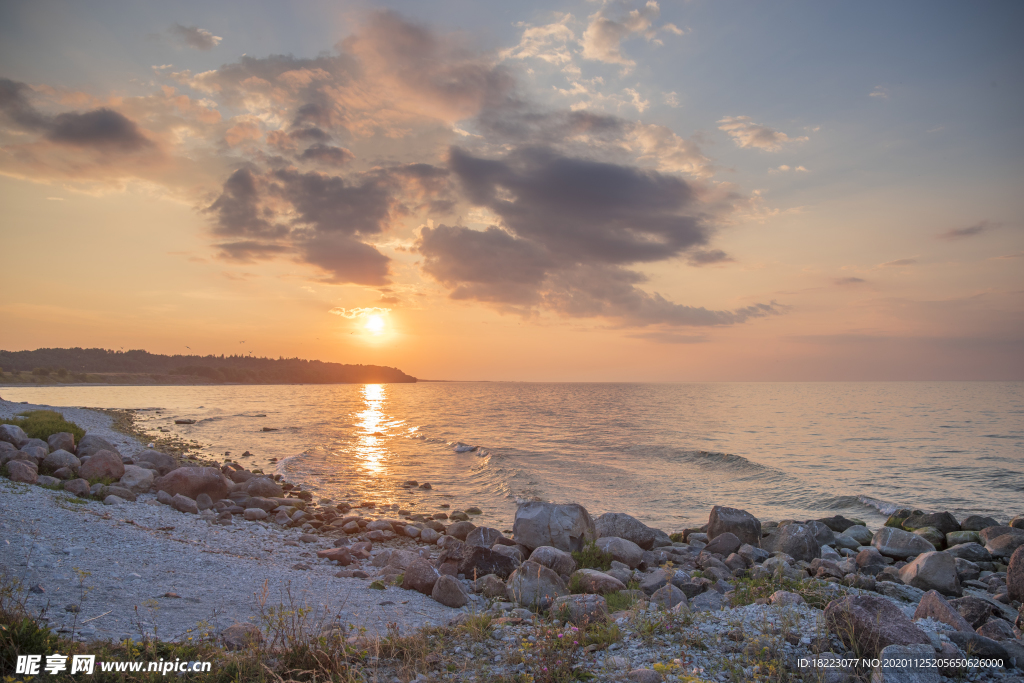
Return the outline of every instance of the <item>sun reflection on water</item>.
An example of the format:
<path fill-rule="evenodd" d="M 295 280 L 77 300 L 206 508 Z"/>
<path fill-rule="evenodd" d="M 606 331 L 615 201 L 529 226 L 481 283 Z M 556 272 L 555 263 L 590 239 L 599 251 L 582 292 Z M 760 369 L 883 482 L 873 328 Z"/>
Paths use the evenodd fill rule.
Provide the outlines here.
<path fill-rule="evenodd" d="M 377 384 L 363 385 L 362 394 L 364 409 L 357 414 L 359 431 L 357 435 L 356 453 L 366 473 L 378 477 L 385 475 L 387 470 L 386 463 L 387 450 L 384 445 L 384 430 L 386 429 L 384 408 L 386 400 L 386 386 Z"/>

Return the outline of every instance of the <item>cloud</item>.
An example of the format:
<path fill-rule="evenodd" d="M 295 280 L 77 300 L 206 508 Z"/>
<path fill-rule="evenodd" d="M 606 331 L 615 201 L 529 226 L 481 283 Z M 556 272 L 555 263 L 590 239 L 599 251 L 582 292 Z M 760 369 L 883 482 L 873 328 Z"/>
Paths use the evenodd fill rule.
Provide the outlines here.
<path fill-rule="evenodd" d="M 798 172 L 808 172 L 807 168 L 803 166 L 798 166 L 794 168 L 788 165 L 784 164 L 778 167 L 774 168 L 770 168 L 768 172 L 771 174 L 782 173 L 791 171 Z"/>
<path fill-rule="evenodd" d="M 906 258 L 904 259 L 899 259 L 879 264 L 878 268 L 901 267 L 908 266 L 917 264 L 917 260 L 913 258 Z"/>
<path fill-rule="evenodd" d="M 951 229 L 936 236 L 939 239 L 950 241 L 973 237 L 980 235 L 1000 226 L 1000 224 L 994 223 L 987 220 L 983 220 L 975 224 L 967 227 Z"/>
<path fill-rule="evenodd" d="M 348 319 L 353 319 L 378 315 L 388 315 L 391 309 L 378 307 L 360 308 L 354 308 L 348 309 L 341 307 L 329 309 L 329 313 Z"/>
<path fill-rule="evenodd" d="M 869 97 L 883 100 L 888 99 L 889 95 L 887 89 L 881 86 L 876 86 L 874 90 L 869 93 Z"/>
<path fill-rule="evenodd" d="M 719 129 L 727 133 L 734 141 L 737 146 L 743 148 L 755 148 L 767 151 L 778 151 L 785 145 L 790 143 L 807 141 L 809 138 L 805 136 L 795 138 L 791 138 L 786 134 L 763 125 L 754 123 L 750 116 L 738 116 L 734 117 L 725 117 L 719 120 Z"/>
<path fill-rule="evenodd" d="M 610 18 L 608 5 L 592 16 L 581 40 L 583 58 L 630 67 L 636 63 L 622 55 L 622 41 L 633 36 L 642 36 L 649 41 L 656 41 L 657 31 L 653 25 L 660 15 L 660 6 L 653 0 L 649 0 L 642 8 L 634 10 L 616 18 Z M 669 31 L 681 33 L 677 27 L 670 25 Z"/>
<path fill-rule="evenodd" d="M 704 343 L 708 341 L 707 337 L 703 335 L 686 335 L 670 331 L 650 331 L 626 335 L 629 337 L 657 343 L 668 344 L 693 344 Z"/>
<path fill-rule="evenodd" d="M 192 48 L 205 51 L 209 50 L 219 45 L 222 40 L 221 37 L 213 35 L 210 31 L 194 26 L 187 27 L 180 24 L 175 24 L 169 30 L 172 36 L 185 45 Z"/>
<path fill-rule="evenodd" d="M 834 281 L 836 285 L 843 286 L 854 285 L 861 284 L 866 282 L 866 280 L 858 277 L 847 277 L 843 278 L 838 278 Z"/>
<path fill-rule="evenodd" d="M 549 24 L 538 26 L 532 26 L 521 24 L 524 28 L 520 41 L 515 47 L 504 50 L 499 53 L 500 59 L 519 59 L 536 58 L 555 65 L 562 65 L 571 61 L 573 57 L 567 44 L 575 39 L 575 34 L 568 24 L 573 21 L 573 16 L 567 13 L 559 16 L 556 21 Z"/>
<path fill-rule="evenodd" d="M 313 162 L 330 167 L 340 167 L 345 165 L 355 157 L 349 149 L 326 145 L 321 143 L 317 143 L 306 149 L 299 157 L 300 160 Z"/>
<path fill-rule="evenodd" d="M 690 265 L 697 266 L 709 265 L 717 263 L 733 262 L 735 260 L 723 251 L 716 249 L 710 250 L 694 250 L 688 253 L 687 259 Z"/>

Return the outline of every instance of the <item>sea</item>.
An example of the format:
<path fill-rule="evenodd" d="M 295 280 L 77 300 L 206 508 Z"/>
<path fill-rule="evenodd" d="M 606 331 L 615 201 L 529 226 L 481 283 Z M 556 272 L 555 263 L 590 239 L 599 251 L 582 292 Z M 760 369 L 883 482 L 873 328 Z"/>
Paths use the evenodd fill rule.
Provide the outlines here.
<path fill-rule="evenodd" d="M 59 406 L 135 409 L 141 426 L 157 435 L 161 429 L 195 442 L 205 457 L 229 458 L 275 473 L 326 500 L 373 503 L 427 513 L 480 507 L 477 523 L 510 530 L 518 501 L 580 502 L 593 515 L 622 511 L 669 533 L 705 523 L 714 504 L 745 509 L 763 520 L 810 519 L 839 514 L 878 526 L 896 508 L 987 514 L 1002 521 L 1024 512 L 1024 382 L 746 383 L 576 383 L 426 382 L 417 384 L 3 387 L 3 399 Z M 195 419 L 194 425 L 176 425 L 175 419 Z"/>

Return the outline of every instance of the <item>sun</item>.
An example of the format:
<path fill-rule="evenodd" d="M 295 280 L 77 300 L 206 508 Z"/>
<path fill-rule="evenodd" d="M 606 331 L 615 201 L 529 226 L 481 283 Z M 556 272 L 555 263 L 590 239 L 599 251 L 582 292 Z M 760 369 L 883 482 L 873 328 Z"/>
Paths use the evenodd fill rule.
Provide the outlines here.
<path fill-rule="evenodd" d="M 385 326 L 385 321 L 382 315 L 373 315 L 369 316 L 365 324 L 365 329 L 375 334 L 382 332 Z"/>

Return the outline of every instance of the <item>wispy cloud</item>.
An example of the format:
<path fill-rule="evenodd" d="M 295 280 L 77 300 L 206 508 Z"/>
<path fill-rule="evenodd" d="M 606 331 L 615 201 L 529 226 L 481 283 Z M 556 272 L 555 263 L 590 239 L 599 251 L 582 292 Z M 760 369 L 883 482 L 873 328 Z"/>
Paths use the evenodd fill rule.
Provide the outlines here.
<path fill-rule="evenodd" d="M 660 8 L 656 0 L 649 0 L 643 7 L 618 15 L 613 15 L 612 10 L 616 5 L 608 4 L 589 18 L 589 23 L 580 40 L 583 58 L 618 65 L 628 68 L 635 66 L 635 62 L 624 55 L 622 51 L 622 42 L 631 37 L 640 36 L 655 44 L 661 43 L 657 36 L 659 30 L 681 36 L 684 32 L 673 24 L 667 24 L 659 28 L 654 27 L 660 15 Z"/>
<path fill-rule="evenodd" d="M 937 239 L 948 240 L 946 241 L 958 240 L 978 236 L 1000 226 L 999 224 L 991 222 L 987 220 L 984 220 L 967 227 L 951 229 L 937 235 Z"/>
<path fill-rule="evenodd" d="M 904 267 L 918 264 L 917 259 L 911 258 L 903 258 L 882 263 L 877 266 L 879 268 Z"/>
<path fill-rule="evenodd" d="M 750 116 L 737 116 L 735 117 L 725 117 L 719 120 L 719 129 L 727 133 L 734 141 L 737 146 L 743 148 L 754 148 L 766 151 L 779 151 L 783 146 L 791 143 L 808 141 L 808 137 L 804 136 L 793 138 L 782 132 L 761 124 L 755 123 Z"/>
<path fill-rule="evenodd" d="M 210 31 L 201 28 L 197 26 L 184 26 L 180 24 L 174 24 L 169 30 L 170 34 L 180 42 L 188 47 L 199 50 L 206 51 L 215 47 L 221 43 L 222 37 L 213 35 Z"/>
<path fill-rule="evenodd" d="M 379 307 L 372 307 L 364 308 L 360 307 L 347 309 L 342 307 L 337 307 L 329 310 L 329 313 L 348 319 L 353 319 L 378 315 L 388 315 L 392 309 Z"/>
<path fill-rule="evenodd" d="M 865 279 L 851 276 L 852 277 L 839 278 L 834 281 L 835 284 L 841 286 L 845 286 L 861 284 L 865 283 L 867 281 Z"/>

